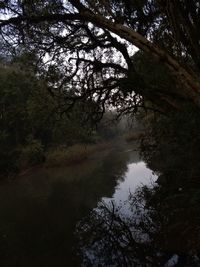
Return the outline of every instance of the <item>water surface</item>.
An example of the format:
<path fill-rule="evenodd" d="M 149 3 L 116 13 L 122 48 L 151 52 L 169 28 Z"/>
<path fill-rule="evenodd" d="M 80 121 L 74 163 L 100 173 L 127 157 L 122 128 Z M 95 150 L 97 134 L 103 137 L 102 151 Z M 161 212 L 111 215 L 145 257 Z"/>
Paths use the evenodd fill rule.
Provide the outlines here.
<path fill-rule="evenodd" d="M 111 149 L 92 156 L 89 160 L 81 164 L 72 166 L 67 168 L 37 169 L 30 173 L 9 182 L 2 183 L 0 187 L 0 266 L 4 267 L 15 266 L 26 267 L 31 266 L 80 266 L 82 260 L 77 255 L 78 246 L 77 237 L 74 233 L 78 223 L 94 209 L 95 209 L 102 200 L 107 201 L 114 200 L 117 202 L 123 201 L 127 199 L 130 191 L 134 191 L 137 186 L 141 184 L 147 184 L 155 177 L 145 164 L 139 157 L 138 152 L 134 150 L 134 147 L 126 147 L 123 146 Z"/>

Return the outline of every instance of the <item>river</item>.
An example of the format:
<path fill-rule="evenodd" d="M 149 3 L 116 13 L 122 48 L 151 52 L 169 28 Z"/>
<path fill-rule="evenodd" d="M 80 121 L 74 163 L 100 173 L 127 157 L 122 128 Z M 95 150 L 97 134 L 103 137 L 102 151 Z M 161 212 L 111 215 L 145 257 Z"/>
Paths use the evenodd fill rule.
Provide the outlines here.
<path fill-rule="evenodd" d="M 128 216 L 129 211 L 127 205 L 120 205 L 127 202 L 131 191 L 133 193 L 138 186 L 146 184 L 150 185 L 155 181 L 156 177 L 140 158 L 136 147 L 121 145 L 94 155 L 89 159 L 81 164 L 65 168 L 53 168 L 51 169 L 39 168 L 23 176 L 8 182 L 2 182 L 0 188 L 0 267 L 18 266 L 22 267 L 55 266 L 85 266 L 81 257 L 77 255 L 78 247 L 78 241 L 76 227 L 92 210 L 98 210 L 99 205 L 103 202 L 109 205 L 110 201 L 114 201 L 117 206 L 123 206 L 121 211 L 124 216 Z"/>

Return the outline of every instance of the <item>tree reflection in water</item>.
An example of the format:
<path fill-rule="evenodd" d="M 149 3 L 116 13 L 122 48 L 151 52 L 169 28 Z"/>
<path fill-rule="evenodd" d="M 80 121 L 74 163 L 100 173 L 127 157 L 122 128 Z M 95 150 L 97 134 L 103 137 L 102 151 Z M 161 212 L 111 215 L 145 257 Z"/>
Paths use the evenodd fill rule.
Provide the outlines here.
<path fill-rule="evenodd" d="M 129 197 L 129 206 L 132 210 L 124 216 L 120 209 L 114 203 L 109 206 L 100 203 L 98 208 L 92 212 L 90 216 L 80 223 L 77 231 L 80 236 L 81 252 L 84 259 L 83 266 L 148 266 L 152 267 L 156 266 L 167 267 L 177 266 L 188 267 L 195 267 L 200 266 L 200 168 L 199 160 L 200 156 L 200 111 L 187 106 L 185 111 L 180 113 L 170 114 L 173 116 L 165 117 L 155 115 L 151 117 L 141 147 L 143 157 L 150 168 L 158 173 L 157 186 L 150 188 L 145 186 L 137 190 L 138 191 Z"/>
<path fill-rule="evenodd" d="M 130 194 L 128 201 L 130 203 L 124 203 L 117 207 L 113 200 L 109 203 L 101 202 L 96 209 L 91 212 L 90 215 L 80 222 L 77 228 L 77 236 L 79 236 L 80 248 L 80 254 L 83 259 L 83 266 L 106 266 L 113 267 L 117 266 L 121 267 L 126 266 L 163 266 L 167 267 L 176 266 L 200 266 L 199 253 L 197 242 L 198 237 L 196 235 L 195 240 L 191 240 L 191 237 L 194 237 L 192 231 L 189 239 L 188 235 L 188 241 L 181 239 L 184 234 L 183 229 L 187 230 L 186 224 L 190 222 L 182 222 L 182 228 L 178 229 L 180 226 L 176 224 L 180 217 L 176 220 L 170 221 L 174 215 L 174 211 L 167 205 L 163 208 L 163 203 L 159 202 L 158 196 L 164 195 L 162 186 L 156 186 L 152 188 L 144 186 L 137 190 L 134 194 Z M 131 212 L 123 214 L 124 205 L 130 208 Z M 179 231 L 176 233 L 173 231 Z"/>

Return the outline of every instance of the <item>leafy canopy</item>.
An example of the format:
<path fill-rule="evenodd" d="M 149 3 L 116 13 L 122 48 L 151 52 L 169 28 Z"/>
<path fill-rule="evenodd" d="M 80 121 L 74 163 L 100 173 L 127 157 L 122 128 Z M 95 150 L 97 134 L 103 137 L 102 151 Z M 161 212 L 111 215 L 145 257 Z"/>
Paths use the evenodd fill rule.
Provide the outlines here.
<path fill-rule="evenodd" d="M 25 1 L 8 0 L 1 2 L 1 10 L 3 15 L 0 23 L 2 46 L 2 50 L 10 48 L 12 52 L 22 48 L 34 51 L 46 62 L 45 70 L 51 86 L 54 92 L 61 90 L 65 93 L 68 104 L 72 104 L 75 98 L 93 99 L 99 106 L 97 113 L 102 114 L 107 106 L 113 106 L 120 112 L 133 111 L 149 102 L 159 110 L 165 112 L 169 109 L 181 109 L 185 102 L 190 102 L 199 107 L 200 103 L 199 89 L 200 47 L 199 41 L 200 37 L 199 25 L 200 19 L 200 1 L 194 0 L 135 0 L 127 1 L 105 0 L 97 1 L 87 0 Z M 138 57 L 133 55 L 135 50 L 134 45 L 144 52 L 140 55 L 145 64 L 150 64 L 145 59 L 150 58 L 153 71 L 159 72 L 159 67 L 154 67 L 156 61 L 166 69 L 167 77 L 164 70 L 162 81 L 170 78 L 174 87 L 169 90 L 163 90 L 163 84 L 158 80 L 148 86 L 148 79 L 144 81 L 140 71 L 136 66 Z M 48 74 L 53 70 L 60 74 L 53 81 Z M 67 98 L 68 92 L 73 89 L 74 93 L 74 99 Z M 126 83 L 130 86 L 122 86 Z"/>

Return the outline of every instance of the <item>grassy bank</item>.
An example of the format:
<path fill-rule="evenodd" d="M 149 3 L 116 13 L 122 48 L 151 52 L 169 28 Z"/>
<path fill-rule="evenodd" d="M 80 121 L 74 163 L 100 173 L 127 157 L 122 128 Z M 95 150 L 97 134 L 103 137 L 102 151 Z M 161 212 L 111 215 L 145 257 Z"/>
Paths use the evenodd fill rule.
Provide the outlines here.
<path fill-rule="evenodd" d="M 44 165 L 46 167 L 50 167 L 67 166 L 80 163 L 87 159 L 88 159 L 88 157 L 94 153 L 98 152 L 107 148 L 109 145 L 105 143 L 99 143 L 101 144 L 88 145 L 82 144 L 78 144 L 65 148 L 67 147 L 60 147 L 53 149 L 50 150 L 46 155 L 46 159 Z"/>
<path fill-rule="evenodd" d="M 131 133 L 130 133 L 125 136 L 125 140 L 127 143 L 135 141 L 139 141 L 140 140 L 144 137 L 144 133 L 142 132 L 133 132 Z"/>

